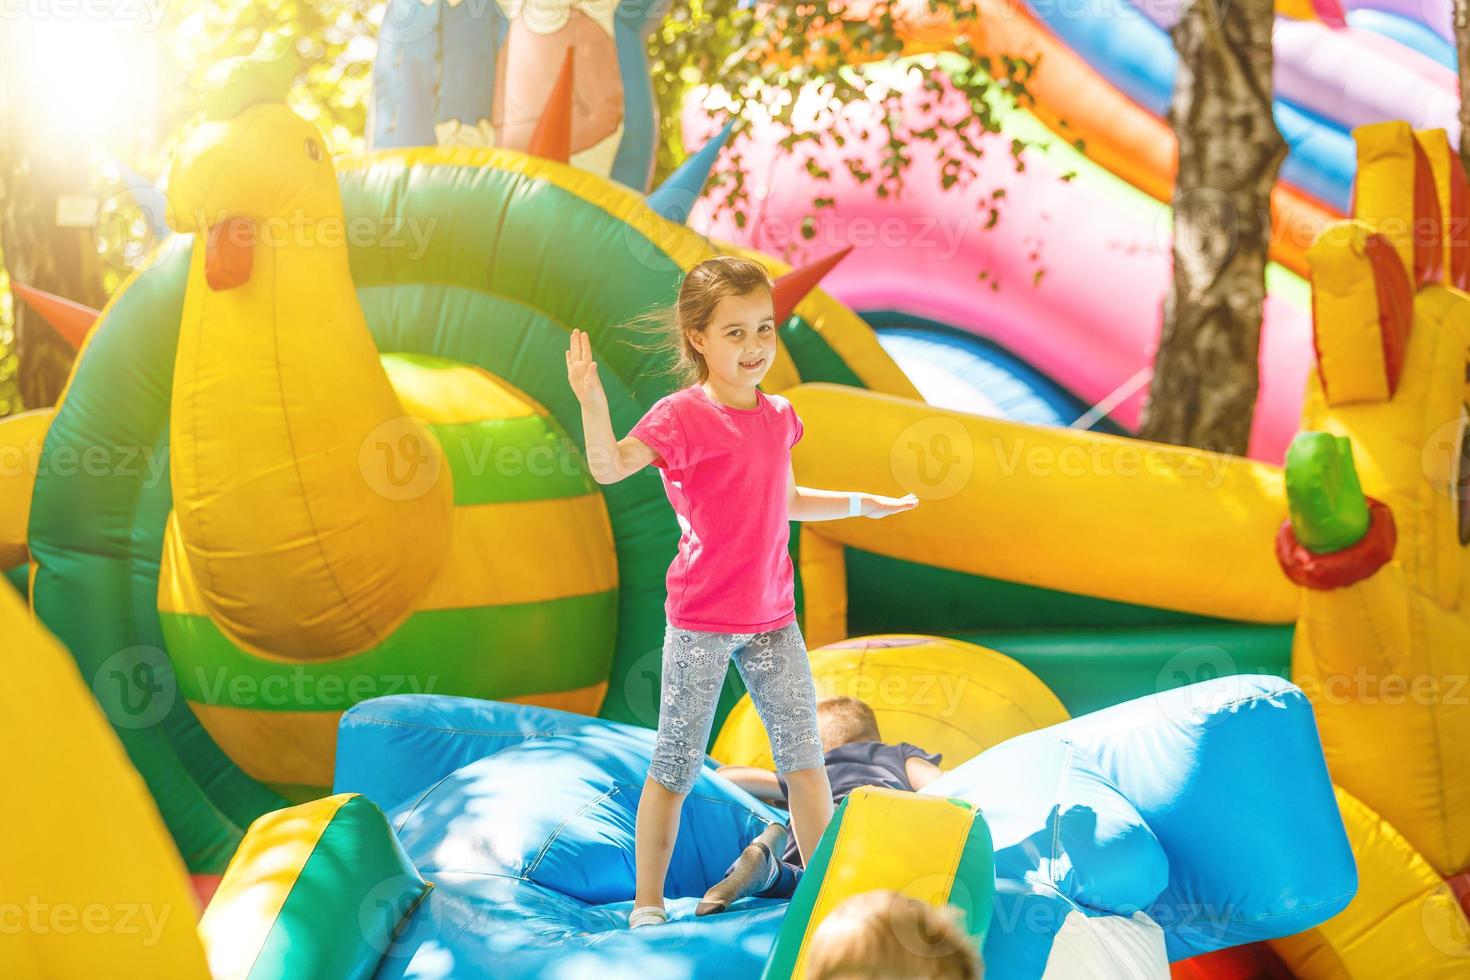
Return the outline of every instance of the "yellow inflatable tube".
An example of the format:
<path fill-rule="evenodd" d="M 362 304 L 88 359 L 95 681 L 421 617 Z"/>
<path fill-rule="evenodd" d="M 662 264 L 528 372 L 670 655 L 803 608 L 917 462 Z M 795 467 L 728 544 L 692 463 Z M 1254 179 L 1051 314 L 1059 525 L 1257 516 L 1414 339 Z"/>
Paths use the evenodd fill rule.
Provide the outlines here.
<path fill-rule="evenodd" d="M 1082 431 L 1031 426 L 938 408 L 919 401 L 825 383 L 808 383 L 786 391 L 806 425 L 807 436 L 792 450 L 798 483 L 815 488 L 861 488 L 889 495 L 917 494 L 919 507 L 884 520 L 846 519 L 813 526 L 813 533 L 844 545 L 963 572 L 1123 602 L 1250 622 L 1287 623 L 1297 618 L 1297 592 L 1280 569 L 1268 544 L 1288 512 L 1280 468 L 1233 456 Z"/>
<path fill-rule="evenodd" d="M 27 538 L 31 500 L 42 447 L 55 410 L 48 408 L 12 416 L 0 421 L 0 568 L 9 568 L 27 561 L 29 557 Z"/>
<path fill-rule="evenodd" d="M 9 676 L 0 688 L 0 738 L 6 746 L 6 797 L 0 842 L 0 975 L 8 978 L 129 977 L 208 978 L 205 954 L 195 930 L 199 909 L 184 866 L 143 783 L 68 654 L 55 639 L 37 627 L 11 590 L 0 589 L 0 631 L 6 638 Z"/>
<path fill-rule="evenodd" d="M 810 658 L 819 698 L 853 696 L 872 707 L 884 742 L 908 742 L 944 756 L 940 766 L 949 770 L 1008 738 L 1066 721 L 1069 714 L 1047 685 L 1016 660 L 982 646 L 943 637 L 895 634 L 847 639 L 810 652 Z M 710 753 L 724 764 L 775 768 L 767 733 L 747 694 L 731 710 Z"/>

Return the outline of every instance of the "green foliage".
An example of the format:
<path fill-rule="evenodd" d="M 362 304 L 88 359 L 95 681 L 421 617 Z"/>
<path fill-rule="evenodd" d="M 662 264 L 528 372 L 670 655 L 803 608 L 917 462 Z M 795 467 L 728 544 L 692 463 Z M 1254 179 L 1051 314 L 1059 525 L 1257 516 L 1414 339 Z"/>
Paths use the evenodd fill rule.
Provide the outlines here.
<path fill-rule="evenodd" d="M 209 73 L 228 58 L 249 59 L 267 32 L 289 37 L 302 70 L 296 73 L 286 100 L 296 112 L 318 126 L 332 155 L 364 150 L 373 58 L 377 52 L 377 24 L 382 19 L 383 3 L 361 4 L 343 0 L 320 0 L 261 3 L 254 0 L 186 0 L 169 6 L 160 27 L 169 40 L 163 47 L 168 64 L 160 66 L 159 77 L 175 81 L 157 91 L 159 140 L 105 148 L 106 153 L 124 161 L 150 180 L 161 183 L 178 141 L 191 123 L 203 117 Z M 108 266 L 106 289 L 111 293 L 154 245 L 146 222 L 120 181 L 102 189 L 103 205 L 98 224 L 98 246 Z"/>
<path fill-rule="evenodd" d="M 840 0 L 773 3 L 742 7 L 740 0 L 694 0 L 677 4 L 650 40 L 649 59 L 661 127 L 656 184 L 686 158 L 682 137 L 682 109 L 690 95 L 708 85 L 734 117 L 747 117 L 754 106 L 788 131 L 780 146 L 784 153 L 802 152 L 805 169 L 817 185 L 811 202 L 813 212 L 833 205 L 827 185 L 833 158 L 858 184 L 871 184 L 878 197 L 897 196 L 903 188 L 914 141 L 930 142 L 937 148 L 942 188 L 963 186 L 976 176 L 975 164 L 983 155 L 982 136 L 1000 131 L 996 99 L 1026 106 L 1034 102 L 1026 86 L 1036 66 L 1020 58 L 976 56 L 966 33 L 979 14 L 970 0 L 928 0 L 922 19 L 926 25 L 948 24 L 953 28 L 949 54 L 900 58 L 912 40 L 910 23 L 899 20 L 899 0 L 873 0 L 864 19 L 844 19 Z M 707 192 L 720 210 L 729 209 L 738 228 L 749 219 L 748 177 L 738 137 L 747 120 L 737 122 L 725 163 L 716 173 Z M 916 80 L 927 95 L 926 110 L 952 86 L 962 97 L 969 110 L 916 130 L 904 125 L 901 99 Z M 832 126 L 845 106 L 864 103 L 878 106 L 880 155 L 869 160 Z M 815 85 L 825 102 L 812 126 L 801 130 L 793 116 L 798 94 Z M 1026 143 L 1013 139 L 1009 148 L 1019 170 Z M 999 215 L 989 202 L 985 206 L 992 225 Z M 803 237 L 811 237 L 809 220 L 801 225 Z"/>
<path fill-rule="evenodd" d="M 0 263 L 0 418 L 22 410 L 17 380 L 18 359 L 12 348 L 14 344 L 14 299 L 9 287 L 9 276 L 7 270 Z"/>

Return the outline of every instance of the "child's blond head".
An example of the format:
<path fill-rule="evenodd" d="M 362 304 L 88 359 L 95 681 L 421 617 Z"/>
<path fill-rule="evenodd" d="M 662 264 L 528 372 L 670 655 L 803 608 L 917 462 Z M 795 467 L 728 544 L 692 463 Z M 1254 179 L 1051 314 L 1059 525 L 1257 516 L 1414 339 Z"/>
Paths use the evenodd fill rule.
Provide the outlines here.
<path fill-rule="evenodd" d="M 881 740 L 876 717 L 869 705 L 854 697 L 840 696 L 820 700 L 817 704 L 817 714 L 819 734 L 824 752 L 850 743 Z"/>
<path fill-rule="evenodd" d="M 806 973 L 808 980 L 976 980 L 983 976 L 983 963 L 960 923 L 958 910 L 948 906 L 940 908 L 888 889 L 858 894 L 840 904 L 818 927 L 811 940 Z"/>

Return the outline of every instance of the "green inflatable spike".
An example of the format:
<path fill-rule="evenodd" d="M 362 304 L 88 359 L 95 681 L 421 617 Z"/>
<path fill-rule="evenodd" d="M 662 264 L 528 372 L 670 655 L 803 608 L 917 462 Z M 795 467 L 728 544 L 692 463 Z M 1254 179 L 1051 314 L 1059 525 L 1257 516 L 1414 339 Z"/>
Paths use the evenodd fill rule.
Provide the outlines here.
<path fill-rule="evenodd" d="M 1322 432 L 1301 432 L 1293 440 L 1286 453 L 1285 478 L 1292 527 L 1298 541 L 1310 551 L 1321 553 L 1336 551 L 1353 545 L 1365 535 L 1369 526 L 1368 507 L 1355 470 L 1350 439 Z"/>
<path fill-rule="evenodd" d="M 263 33 L 254 51 L 249 56 L 235 56 L 224 59 L 212 66 L 206 75 L 203 100 L 206 119 L 219 121 L 232 118 L 249 105 L 261 102 L 283 101 L 300 67 L 300 60 L 291 37 L 271 32 Z"/>

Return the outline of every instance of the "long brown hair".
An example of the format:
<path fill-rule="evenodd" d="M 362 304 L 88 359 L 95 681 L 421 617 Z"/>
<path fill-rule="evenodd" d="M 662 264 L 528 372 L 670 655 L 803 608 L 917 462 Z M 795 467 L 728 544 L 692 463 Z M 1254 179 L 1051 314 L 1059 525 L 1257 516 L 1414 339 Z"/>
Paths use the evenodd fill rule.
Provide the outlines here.
<path fill-rule="evenodd" d="M 689 336 L 690 332 L 703 334 L 711 322 L 715 309 L 722 300 L 731 296 L 743 296 L 758 288 L 772 289 L 772 282 L 766 270 L 757 262 L 736 256 L 718 256 L 702 261 L 689 271 L 682 282 L 676 302 L 672 306 L 647 313 L 630 322 L 627 327 L 634 332 L 652 338 L 650 343 L 629 342 L 639 349 L 664 354 L 673 363 L 664 373 L 672 376 L 678 389 L 705 382 L 710 374 L 704 358 L 694 347 Z"/>

